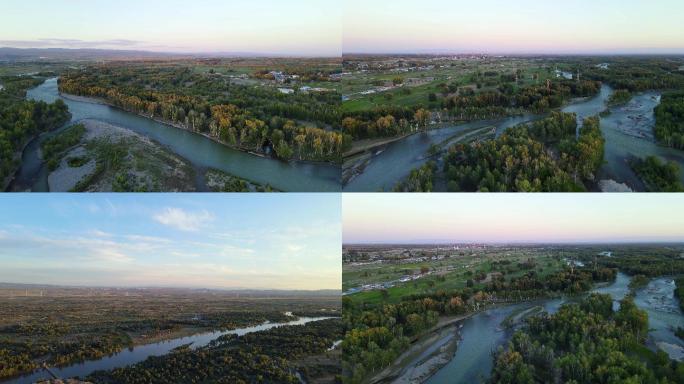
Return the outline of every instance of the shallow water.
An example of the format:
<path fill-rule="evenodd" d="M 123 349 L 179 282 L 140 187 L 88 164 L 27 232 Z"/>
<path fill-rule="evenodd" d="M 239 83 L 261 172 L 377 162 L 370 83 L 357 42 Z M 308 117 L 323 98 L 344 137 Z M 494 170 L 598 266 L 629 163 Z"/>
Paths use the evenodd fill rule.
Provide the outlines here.
<path fill-rule="evenodd" d="M 601 129 L 606 139 L 605 150 L 605 164 L 601 170 L 600 179 L 612 179 L 630 186 L 633 190 L 640 191 L 644 190 L 643 184 L 637 176 L 631 169 L 627 161 L 630 157 L 638 157 L 657 156 L 677 163 L 680 168 L 680 178 L 684 182 L 684 151 L 661 146 L 656 143 L 653 136 L 653 128 L 655 124 L 654 109 L 660 102 L 660 92 L 646 92 L 635 95 L 631 101 L 624 105 L 612 107 L 610 116 L 601 118 Z"/>
<path fill-rule="evenodd" d="M 340 191 L 340 167 L 332 164 L 287 162 L 251 155 L 228 147 L 198 134 L 159 123 L 155 121 L 104 105 L 61 98 L 69 107 L 72 117 L 71 123 L 84 119 L 96 119 L 127 128 L 152 139 L 189 161 L 195 168 L 201 170 L 211 167 L 263 184 L 269 184 L 275 188 L 286 191 L 329 192 Z M 39 140 L 30 143 L 22 155 L 22 165 L 17 178 L 11 187 L 12 190 L 21 191 L 29 189 L 35 191 L 47 191 L 47 172 L 38 157 Z M 60 98 L 57 86 L 57 78 L 51 78 L 41 85 L 28 91 L 27 98 L 52 102 Z"/>
<path fill-rule="evenodd" d="M 647 312 L 649 317 L 649 345 L 653 348 L 659 343 L 664 342 L 672 345 L 684 352 L 684 340 L 679 339 L 674 333 L 674 330 L 679 327 L 684 327 L 684 315 L 681 310 L 678 300 L 674 295 L 674 291 L 676 287 L 675 282 L 669 278 L 660 278 L 652 280 L 645 288 L 636 291 L 635 303 Z"/>
<path fill-rule="evenodd" d="M 547 301 L 537 301 L 517 304 L 496 308 L 479 313 L 464 321 L 460 331 L 462 339 L 458 346 L 453 359 L 445 366 L 433 375 L 426 383 L 432 384 L 453 383 L 478 383 L 485 380 L 489 375 L 493 366 L 492 353 L 500 346 L 504 345 L 512 335 L 513 330 L 500 328 L 501 323 L 511 314 L 516 311 L 541 306 L 549 313 L 555 313 L 564 302 L 561 298 Z"/>
<path fill-rule="evenodd" d="M 315 321 L 329 319 L 332 317 L 302 317 L 295 321 L 280 323 L 274 323 L 266 322 L 260 325 L 225 331 L 208 332 L 186 337 L 182 337 L 165 341 L 133 347 L 107 357 L 97 360 L 88 361 L 60 368 L 51 368 L 51 371 L 61 378 L 84 377 L 98 370 L 109 370 L 130 365 L 141 362 L 149 357 L 165 355 L 175 348 L 191 343 L 191 348 L 197 348 L 208 345 L 211 341 L 223 335 L 232 334 L 240 336 L 250 333 L 262 331 L 281 326 L 300 325 Z M 42 369 L 34 373 L 20 377 L 1 383 L 12 384 L 30 384 L 42 379 L 48 379 L 52 377 Z"/>

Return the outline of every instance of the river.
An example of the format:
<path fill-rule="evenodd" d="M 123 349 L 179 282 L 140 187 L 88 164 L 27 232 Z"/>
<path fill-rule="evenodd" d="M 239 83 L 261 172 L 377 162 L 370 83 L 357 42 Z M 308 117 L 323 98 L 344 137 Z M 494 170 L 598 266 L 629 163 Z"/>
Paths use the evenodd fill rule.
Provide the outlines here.
<path fill-rule="evenodd" d="M 286 162 L 257 156 L 233 149 L 201 135 L 167 125 L 105 105 L 63 98 L 59 95 L 56 77 L 47 80 L 41 85 L 27 92 L 27 98 L 49 102 L 53 102 L 60 98 L 67 104 L 72 115 L 70 124 L 85 119 L 94 119 L 127 128 L 152 139 L 190 162 L 200 174 L 208 168 L 215 168 L 240 177 L 262 184 L 269 184 L 277 189 L 285 191 L 314 192 L 334 192 L 340 190 L 340 169 L 338 165 L 319 163 L 297 162 Z M 15 180 L 10 187 L 14 191 L 32 190 L 38 192 L 47 191 L 47 170 L 38 156 L 40 142 L 51 135 L 46 135 L 28 144 L 22 155 L 22 165 Z M 198 174 L 198 184 L 205 183 L 202 176 Z M 203 185 L 199 185 L 197 189 L 202 190 Z"/>
<path fill-rule="evenodd" d="M 653 127 L 655 123 L 653 109 L 660 103 L 660 92 L 645 92 L 635 95 L 628 104 L 609 108 L 612 114 L 601 118 L 601 128 L 605 138 L 605 163 L 599 172 L 598 179 L 610 179 L 626 184 L 635 191 L 644 191 L 643 184 L 630 168 L 626 160 L 632 156 L 643 157 L 654 155 L 677 162 L 680 167 L 681 177 L 684 182 L 684 151 L 663 147 L 656 144 L 653 138 Z M 496 127 L 497 135 L 514 126 L 543 118 L 546 116 L 528 114 L 496 120 L 471 122 L 444 127 L 413 135 L 401 140 L 391 143 L 372 157 L 362 173 L 356 176 L 343 187 L 344 192 L 367 192 L 391 190 L 394 186 L 408 175 L 411 170 L 420 167 L 428 161 L 426 154 L 429 147 L 433 144 L 439 144 L 455 136 L 473 129 L 489 126 Z M 579 124 L 584 118 L 597 115 L 607 109 L 607 103 L 614 90 L 609 86 L 604 84 L 597 95 L 593 97 L 574 101 L 561 109 L 562 112 L 576 113 Z"/>
<path fill-rule="evenodd" d="M 191 343 L 191 348 L 195 349 L 207 345 L 213 340 L 223 335 L 232 334 L 240 336 L 250 333 L 266 330 L 281 326 L 300 325 L 315 321 L 329 319 L 333 317 L 300 317 L 298 320 L 280 323 L 272 323 L 268 322 L 255 326 L 224 331 L 208 332 L 164 341 L 156 343 L 141 345 L 126 349 L 120 352 L 98 360 L 94 360 L 59 368 L 50 368 L 60 378 L 84 377 L 98 370 L 109 370 L 130 365 L 141 362 L 149 357 L 165 355 L 175 348 Z M 31 374 L 26 375 L 7 381 L 2 381 L 3 384 L 30 384 L 42 379 L 51 379 L 50 375 L 42 369 Z"/>
<path fill-rule="evenodd" d="M 505 344 L 515 330 L 501 328 L 501 322 L 512 313 L 541 305 L 549 313 L 556 313 L 561 305 L 576 300 L 572 297 L 550 300 L 522 303 L 496 308 L 479 313 L 463 322 L 463 326 L 460 331 L 462 338 L 452 360 L 427 380 L 427 384 L 458 383 L 467 383 L 474 384 L 483 382 L 488 378 L 493 366 L 492 351 Z M 684 342 L 674 335 L 673 328 L 680 326 L 684 327 L 684 319 L 674 294 L 674 283 L 669 278 L 658 278 L 651 281 L 647 287 L 637 290 L 634 303 L 649 313 L 649 332 L 648 345 L 653 348 L 660 343 L 668 343 L 684 350 Z M 619 302 L 629 291 L 630 277 L 619 272 L 614 283 L 599 286 L 591 291 L 610 295 L 614 298 L 614 308 L 619 308 Z"/>

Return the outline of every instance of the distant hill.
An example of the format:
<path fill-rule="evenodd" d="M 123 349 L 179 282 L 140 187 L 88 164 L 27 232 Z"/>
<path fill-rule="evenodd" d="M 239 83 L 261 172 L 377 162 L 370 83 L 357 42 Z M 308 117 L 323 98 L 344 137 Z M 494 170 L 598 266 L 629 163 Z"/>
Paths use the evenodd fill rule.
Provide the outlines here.
<path fill-rule="evenodd" d="M 144 51 L 128 50 L 83 49 L 47 48 L 20 48 L 0 47 L 0 61 L 27 61 L 43 59 L 46 60 L 118 60 L 129 59 L 152 58 L 187 57 L 191 56 L 185 55 Z"/>
<path fill-rule="evenodd" d="M 56 48 L 22 48 L 0 47 L 0 61 L 26 61 L 45 60 L 74 61 L 113 60 L 156 59 L 185 58 L 209 58 L 264 57 L 297 57 L 290 55 L 248 52 L 186 53 L 156 52 L 136 50 L 80 49 Z"/>

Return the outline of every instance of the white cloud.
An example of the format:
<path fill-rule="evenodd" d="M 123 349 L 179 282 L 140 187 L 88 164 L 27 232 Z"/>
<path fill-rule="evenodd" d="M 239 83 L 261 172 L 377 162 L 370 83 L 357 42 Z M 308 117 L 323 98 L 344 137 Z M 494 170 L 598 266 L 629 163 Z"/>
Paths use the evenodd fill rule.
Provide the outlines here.
<path fill-rule="evenodd" d="M 289 252 L 296 253 L 302 251 L 305 247 L 304 245 L 296 244 L 288 244 L 287 247 L 286 247 Z"/>
<path fill-rule="evenodd" d="M 179 208 L 167 208 L 163 211 L 153 216 L 154 220 L 164 225 L 183 231 L 196 231 L 203 227 L 204 225 L 213 220 L 213 215 L 205 210 L 197 212 L 189 212 Z"/>

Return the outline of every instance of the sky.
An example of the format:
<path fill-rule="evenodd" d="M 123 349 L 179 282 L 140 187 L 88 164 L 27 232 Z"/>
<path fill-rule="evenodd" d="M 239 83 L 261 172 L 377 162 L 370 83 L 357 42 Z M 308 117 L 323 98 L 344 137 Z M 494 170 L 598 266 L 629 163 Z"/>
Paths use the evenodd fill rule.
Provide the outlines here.
<path fill-rule="evenodd" d="M 343 23 L 343 53 L 490 53 L 565 54 L 684 53 L 684 29 L 682 25 L 684 0 L 567 0 L 562 2 L 545 0 L 373 0 L 344 0 Z"/>
<path fill-rule="evenodd" d="M 296 56 L 339 56 L 341 47 L 341 0 L 142 0 L 3 0 L 0 9 L 0 46 L 27 48 L 92 48 L 145 50 L 167 52 L 198 53 L 236 52 Z"/>
<path fill-rule="evenodd" d="M 344 194 L 342 198 L 343 240 L 345 244 L 377 243 L 381 244 L 474 243 L 623 243 L 648 242 L 684 242 L 684 194 Z"/>
<path fill-rule="evenodd" d="M 341 289 L 341 199 L 339 194 L 76 194 L 11 195 L 2 194 L 0 201 L 0 282 L 81 286 L 229 288 L 270 289 Z"/>

